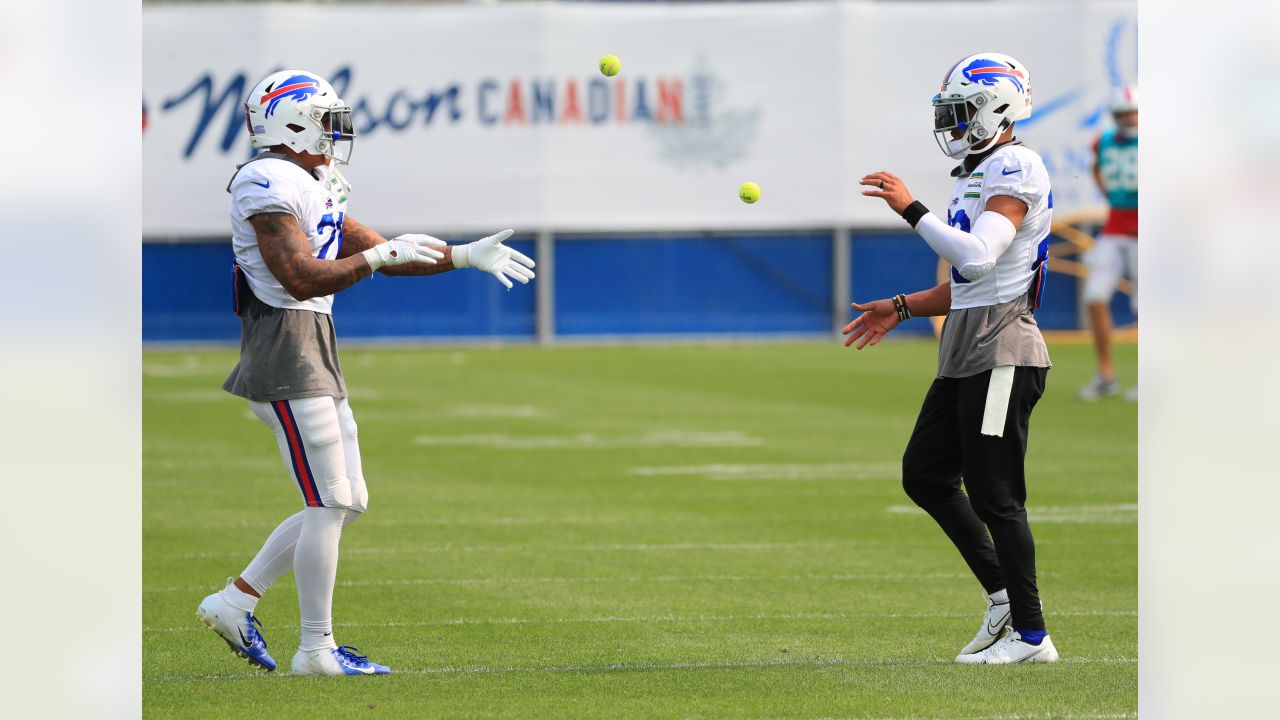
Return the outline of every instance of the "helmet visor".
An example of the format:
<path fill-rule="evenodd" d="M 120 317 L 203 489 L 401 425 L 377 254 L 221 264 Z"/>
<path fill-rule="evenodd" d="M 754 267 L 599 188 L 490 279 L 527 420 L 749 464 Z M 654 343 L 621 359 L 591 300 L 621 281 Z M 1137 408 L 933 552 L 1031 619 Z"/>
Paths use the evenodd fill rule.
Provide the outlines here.
<path fill-rule="evenodd" d="M 971 117 L 970 112 L 970 106 L 964 98 L 942 98 L 936 95 L 933 99 L 934 117 L 934 132 L 954 130 L 966 130 Z"/>

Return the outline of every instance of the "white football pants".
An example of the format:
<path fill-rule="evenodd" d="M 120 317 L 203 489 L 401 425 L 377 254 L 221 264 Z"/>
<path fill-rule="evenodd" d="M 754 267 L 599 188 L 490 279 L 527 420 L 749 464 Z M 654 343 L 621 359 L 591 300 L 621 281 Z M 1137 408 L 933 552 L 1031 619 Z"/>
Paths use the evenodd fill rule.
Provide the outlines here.
<path fill-rule="evenodd" d="M 1138 243 L 1135 237 L 1102 234 L 1097 237 L 1093 248 L 1086 252 L 1083 259 L 1089 271 L 1084 281 L 1083 296 L 1086 303 L 1109 302 L 1116 289 L 1121 278 L 1127 275 L 1133 286 L 1133 291 L 1130 297 L 1130 304 L 1135 315 L 1138 310 Z"/>
<path fill-rule="evenodd" d="M 336 646 L 332 636 L 332 597 L 338 561 L 338 548 L 343 527 L 357 519 L 367 506 L 367 491 L 361 467 L 356 423 L 346 398 L 319 397 L 264 403 L 249 401 L 254 414 L 272 429 L 287 469 L 299 488 L 305 507 L 279 524 L 240 577 L 262 595 L 292 566 L 297 584 L 302 629 L 300 649 L 311 650 Z"/>

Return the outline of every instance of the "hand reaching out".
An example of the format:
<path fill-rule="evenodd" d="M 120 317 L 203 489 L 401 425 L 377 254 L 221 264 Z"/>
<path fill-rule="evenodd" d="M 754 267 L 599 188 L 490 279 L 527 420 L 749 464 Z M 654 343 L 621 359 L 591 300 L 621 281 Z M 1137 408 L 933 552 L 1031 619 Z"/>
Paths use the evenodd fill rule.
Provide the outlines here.
<path fill-rule="evenodd" d="M 890 331 L 900 323 L 899 317 L 892 300 L 884 299 L 863 304 L 851 303 L 852 308 L 862 313 L 843 329 L 842 334 L 847 335 L 844 344 L 847 348 L 857 342 L 856 349 L 860 350 L 869 344 L 874 346 Z"/>
<path fill-rule="evenodd" d="M 536 277 L 532 269 L 535 265 L 534 260 L 507 246 L 502 243 L 514 233 L 508 229 L 469 244 L 454 246 L 452 253 L 453 265 L 458 268 L 470 267 L 491 274 L 509 290 L 513 287 L 510 278 L 525 284 Z"/>
<path fill-rule="evenodd" d="M 886 171 L 879 171 L 860 178 L 859 184 L 872 187 L 862 191 L 863 196 L 881 197 L 895 213 L 901 215 L 914 200 L 904 182 L 895 175 Z"/>

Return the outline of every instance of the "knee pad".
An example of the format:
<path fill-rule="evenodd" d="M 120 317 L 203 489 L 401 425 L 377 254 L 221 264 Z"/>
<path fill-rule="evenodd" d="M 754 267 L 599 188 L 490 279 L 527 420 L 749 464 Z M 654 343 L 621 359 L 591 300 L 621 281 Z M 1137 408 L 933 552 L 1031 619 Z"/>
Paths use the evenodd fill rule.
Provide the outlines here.
<path fill-rule="evenodd" d="M 367 489 L 364 483 L 349 483 L 351 490 L 351 496 L 348 508 L 356 513 L 362 513 L 367 510 L 368 502 L 368 494 Z"/>
<path fill-rule="evenodd" d="M 348 440 L 354 440 L 358 438 L 358 427 L 353 414 L 348 403 L 344 400 L 338 402 L 337 409 L 338 424 L 343 437 Z"/>

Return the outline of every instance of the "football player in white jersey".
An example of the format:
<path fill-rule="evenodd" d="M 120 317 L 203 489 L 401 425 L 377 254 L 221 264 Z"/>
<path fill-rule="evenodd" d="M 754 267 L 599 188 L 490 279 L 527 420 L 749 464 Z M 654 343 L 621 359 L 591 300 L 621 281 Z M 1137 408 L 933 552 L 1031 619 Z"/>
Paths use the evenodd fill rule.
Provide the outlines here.
<path fill-rule="evenodd" d="M 950 280 L 931 289 L 852 306 L 862 313 L 845 327 L 846 345 L 873 346 L 901 322 L 913 316 L 947 315 L 940 340 L 938 373 L 927 394 L 903 458 L 903 483 L 906 493 L 937 522 L 958 550 L 987 593 L 987 611 L 977 634 L 955 659 L 960 664 L 989 664 L 1058 661 L 1058 653 L 1046 630 L 1036 582 L 1035 549 L 1025 510 L 1026 489 L 1024 463 L 1031 412 L 1042 394 L 1051 360 L 1034 317 L 1045 279 L 1052 201 L 1048 174 L 1039 156 L 1014 139 L 1014 123 L 1032 115 L 1031 79 L 1025 66 L 1005 54 L 981 53 L 962 59 L 948 71 L 933 102 L 936 139 L 946 156 L 963 161 L 952 173 L 956 180 L 944 219 L 913 199 L 904 182 L 888 171 L 862 177 L 863 194 L 884 199 L 952 267 Z"/>
<path fill-rule="evenodd" d="M 368 504 L 355 423 L 338 359 L 331 311 L 334 294 L 378 272 L 388 275 L 429 275 L 467 266 L 490 273 L 507 287 L 534 279 L 534 261 L 502 244 L 511 230 L 455 247 L 428 235 L 402 235 L 389 241 L 348 215 L 352 188 L 334 165 L 348 162 L 355 137 L 350 111 L 327 81 L 312 72 L 286 70 L 271 74 L 254 88 L 244 106 L 252 144 L 263 151 L 238 169 L 228 186 L 233 237 L 236 310 L 242 321 L 241 358 L 223 388 L 247 400 L 254 414 L 272 430 L 287 470 L 298 487 L 305 507 L 279 524 L 239 576 L 198 604 L 197 617 L 251 663 L 269 671 L 276 669 L 254 613 L 259 599 L 286 571 L 294 570 L 301 617 L 300 647 L 290 662 L 293 673 L 320 675 L 369 675 L 391 671 L 333 640 L 331 610 L 342 528 L 359 518 Z"/>

